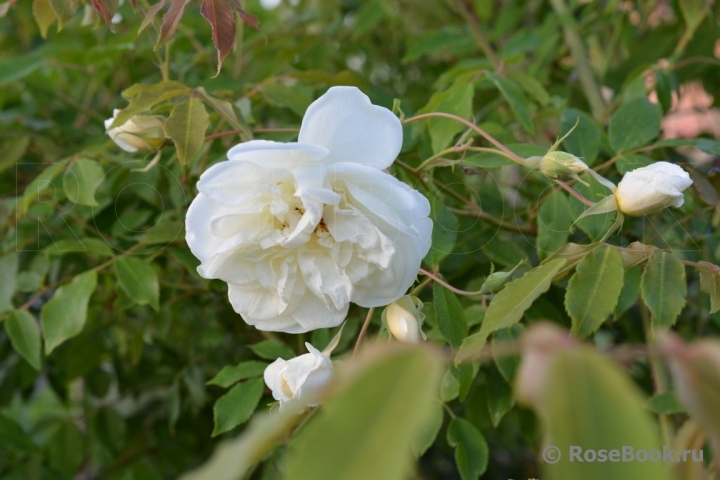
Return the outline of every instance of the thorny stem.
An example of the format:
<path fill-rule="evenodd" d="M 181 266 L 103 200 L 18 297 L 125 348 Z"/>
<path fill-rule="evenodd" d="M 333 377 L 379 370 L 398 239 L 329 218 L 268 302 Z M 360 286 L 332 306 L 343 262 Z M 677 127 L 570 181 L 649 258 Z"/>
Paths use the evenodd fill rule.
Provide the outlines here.
<path fill-rule="evenodd" d="M 368 311 L 367 315 L 360 332 L 357 339 L 355 347 L 353 353 L 353 358 L 357 353 L 361 343 L 366 333 L 373 315 L 374 313 L 375 307 L 371 307 Z"/>
<path fill-rule="evenodd" d="M 595 202 L 590 201 L 581 194 L 564 182 L 556 179 L 555 182 L 556 183 L 580 201 L 586 205 L 590 206 L 594 206 Z"/>
<path fill-rule="evenodd" d="M 420 267 L 419 272 L 420 273 L 430 278 L 434 281 L 440 284 L 449 290 L 459 295 L 466 296 L 473 296 L 482 295 L 482 291 L 472 292 L 466 291 L 458 289 L 449 284 L 438 277 L 432 273 Z"/>

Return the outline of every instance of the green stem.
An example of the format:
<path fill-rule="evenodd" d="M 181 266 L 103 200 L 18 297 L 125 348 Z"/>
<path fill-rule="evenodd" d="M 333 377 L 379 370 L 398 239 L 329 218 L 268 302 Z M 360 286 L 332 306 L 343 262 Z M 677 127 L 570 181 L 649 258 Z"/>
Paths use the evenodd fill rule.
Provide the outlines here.
<path fill-rule="evenodd" d="M 457 8 L 463 18 L 470 28 L 472 32 L 475 42 L 496 69 L 501 65 L 501 61 L 494 51 L 491 45 L 480 28 L 476 19 L 463 0 L 457 0 L 456 2 Z"/>
<path fill-rule="evenodd" d="M 669 391 L 669 382 L 663 367 L 661 358 L 656 355 L 651 355 L 647 357 L 650 365 L 656 394 L 661 394 Z M 656 344 L 657 336 L 650 319 L 648 308 L 641 302 L 640 308 L 645 332 L 647 345 L 651 350 Z M 671 446 L 672 436 L 672 429 L 668 415 L 659 414 L 658 417 L 662 435 L 665 445 Z"/>
<path fill-rule="evenodd" d="M 563 31 L 565 40 L 575 61 L 576 66 L 578 70 L 581 85 L 595 118 L 601 118 L 604 112 L 606 107 L 601 95 L 600 90 L 592 72 L 588 59 L 588 55 L 586 51 L 574 19 L 564 0 L 550 0 L 553 9 L 559 18 L 563 26 Z"/>

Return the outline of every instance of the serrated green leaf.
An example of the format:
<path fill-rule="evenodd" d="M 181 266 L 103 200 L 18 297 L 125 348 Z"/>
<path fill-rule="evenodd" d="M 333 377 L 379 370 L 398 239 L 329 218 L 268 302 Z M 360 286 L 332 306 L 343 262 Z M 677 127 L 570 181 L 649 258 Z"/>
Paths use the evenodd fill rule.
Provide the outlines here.
<path fill-rule="evenodd" d="M 209 125 L 209 117 L 201 100 L 197 98 L 189 98 L 175 107 L 165 123 L 164 129 L 166 136 L 172 139 L 176 147 L 179 160 L 183 164 L 193 160 L 203 146 L 205 139 L 205 133 Z"/>
<path fill-rule="evenodd" d="M 97 206 L 99 205 L 95 198 L 95 193 L 105 174 L 101 166 L 93 160 L 87 159 L 80 159 L 72 164 L 63 174 L 63 189 L 69 200 L 74 203 L 89 206 Z"/>
<path fill-rule="evenodd" d="M 41 313 L 41 320 L 45 342 L 45 352 L 48 356 L 54 349 L 68 339 L 78 335 L 83 329 L 86 319 L 89 300 L 97 285 L 97 274 L 93 271 L 88 271 L 75 277 L 71 282 L 57 289 L 54 295 L 43 307 Z"/>
<path fill-rule="evenodd" d="M 616 319 L 620 317 L 631 307 L 636 303 L 640 295 L 640 287 L 642 272 L 642 268 L 635 266 L 625 271 L 623 286 L 618 303 L 614 311 L 614 316 Z"/>
<path fill-rule="evenodd" d="M 544 259 L 566 244 L 569 235 L 573 220 L 572 214 L 565 194 L 559 190 L 553 193 L 543 202 L 538 211 L 538 233 L 536 239 L 536 245 L 539 259 Z"/>
<path fill-rule="evenodd" d="M 701 260 L 698 264 L 706 268 L 699 268 L 697 269 L 700 276 L 700 282 L 701 290 L 709 295 L 711 307 L 709 313 L 714 313 L 720 310 L 720 277 L 717 266 Z"/>
<path fill-rule="evenodd" d="M 502 418 L 515 406 L 515 399 L 511 388 L 497 369 L 492 369 L 489 378 L 487 387 L 489 391 L 487 398 L 487 405 L 490 418 L 494 427 L 497 428 Z"/>
<path fill-rule="evenodd" d="M 507 284 L 504 289 L 499 292 L 491 302 L 486 312 L 484 320 L 481 326 L 481 330 L 486 336 L 499 329 L 509 327 L 519 322 L 524 313 L 540 295 L 548 290 L 553 278 L 566 263 L 566 259 L 555 259 L 532 269 L 519 278 Z"/>
<path fill-rule="evenodd" d="M 295 357 L 295 353 L 284 343 L 276 340 L 264 340 L 248 347 L 259 357 L 268 360 L 275 360 L 279 358 L 287 360 Z"/>
<path fill-rule="evenodd" d="M 536 100 L 539 104 L 544 106 L 550 103 L 550 95 L 542 84 L 534 77 L 529 74 L 515 70 L 507 72 L 508 77 L 515 81 L 522 89 Z"/>
<path fill-rule="evenodd" d="M 443 201 L 438 195 L 434 195 L 431 204 L 431 219 L 433 220 L 432 241 L 431 246 L 424 260 L 431 266 L 437 266 L 453 251 L 457 237 L 458 225 L 458 219 L 448 208 Z"/>
<path fill-rule="evenodd" d="M 159 310 L 159 283 L 157 273 L 153 267 L 145 261 L 140 258 L 133 256 L 127 256 L 119 259 L 115 262 L 114 269 L 119 285 L 134 302 L 140 305 L 144 305 L 149 304 L 155 311 Z"/>
<path fill-rule="evenodd" d="M 108 130 L 115 128 L 124 124 L 134 116 L 147 111 L 163 102 L 190 92 L 190 88 L 178 82 L 172 81 L 167 81 L 152 85 L 138 84 L 131 86 L 123 92 L 124 97 L 131 99 L 129 105 L 120 111 L 115 115 L 113 123 L 108 128 Z"/>
<path fill-rule="evenodd" d="M 573 108 L 567 108 L 562 114 L 560 124 L 560 137 L 566 135 L 573 127 L 578 122 L 572 133 L 563 141 L 563 145 L 566 151 L 582 159 L 588 166 L 592 166 L 599 152 L 602 137 L 602 133 L 595 120 L 584 112 Z"/>
<path fill-rule="evenodd" d="M 443 336 L 451 347 L 457 348 L 462 342 L 467 335 L 468 331 L 467 324 L 462 306 L 454 293 L 448 290 L 443 286 L 436 282 L 433 286 L 433 302 L 437 321 L 439 329 Z"/>
<path fill-rule="evenodd" d="M 217 375 L 207 382 L 207 384 L 217 385 L 226 388 L 241 380 L 258 376 L 262 376 L 268 364 L 264 362 L 256 361 L 246 361 L 233 366 L 224 366 Z"/>
<path fill-rule="evenodd" d="M 41 337 L 39 328 L 36 320 L 33 315 L 25 310 L 15 310 L 10 313 L 5 321 L 5 329 L 15 350 L 36 370 L 41 371 Z"/>
<path fill-rule="evenodd" d="M 474 86 L 466 82 L 456 82 L 447 90 L 433 94 L 426 106 L 419 110 L 418 114 L 433 112 L 440 112 L 449 113 L 467 120 L 472 116 L 472 105 L 474 94 Z M 460 123 L 450 119 L 442 118 L 434 118 L 423 122 L 429 133 L 433 152 L 437 153 L 448 147 L 456 135 L 468 128 Z"/>
<path fill-rule="evenodd" d="M 616 250 L 606 245 L 602 245 L 588 253 L 578 265 L 575 273 L 570 279 L 565 297 L 565 307 L 572 320 L 572 332 L 580 338 L 592 335 L 612 313 L 619 299 L 624 279 L 624 273 L 622 257 Z"/>
<path fill-rule="evenodd" d="M 392 343 L 379 347 L 373 353 L 366 349 L 364 359 L 354 359 L 354 375 L 342 378 L 333 396 L 326 401 L 318 415 L 304 427 L 302 434 L 291 445 L 287 463 L 287 477 L 296 480 L 366 480 L 371 479 L 404 480 L 411 471 L 412 447 L 432 420 L 440 378 L 443 370 L 441 357 L 433 350 L 409 344 Z"/>
<path fill-rule="evenodd" d="M 650 256 L 641 279 L 641 293 L 644 302 L 650 310 L 653 325 L 657 327 L 669 327 L 674 324 L 686 303 L 687 288 L 685 270 L 683 264 L 673 255 L 656 249 Z"/>
<path fill-rule="evenodd" d="M 618 109 L 610 119 L 609 128 L 609 139 L 611 147 L 618 153 L 623 152 L 646 145 L 659 134 L 662 115 L 660 106 L 652 103 L 643 96 L 630 101 Z"/>
<path fill-rule="evenodd" d="M 489 71 L 485 75 L 491 80 L 510 106 L 516 118 L 525 131 L 532 135 L 535 132 L 534 125 L 527 109 L 528 102 L 520 88 L 514 81 L 500 77 Z"/>
<path fill-rule="evenodd" d="M 489 455 L 487 443 L 482 435 L 473 424 L 462 418 L 459 417 L 452 420 L 447 431 L 447 440 L 449 445 L 455 448 L 455 462 L 460 475 L 463 480 L 478 480 L 487 468 L 488 459 Z"/>
<path fill-rule="evenodd" d="M 686 411 L 678 401 L 673 392 L 664 392 L 652 396 L 645 404 L 645 408 L 654 413 L 664 415 L 673 415 L 683 413 Z"/>
<path fill-rule="evenodd" d="M 214 407 L 214 420 L 215 424 L 212 436 L 216 436 L 222 433 L 229 431 L 247 421 L 255 410 L 262 395 L 264 388 L 264 383 L 263 379 L 254 379 L 242 382 L 236 385 L 225 394 L 218 399 Z"/>

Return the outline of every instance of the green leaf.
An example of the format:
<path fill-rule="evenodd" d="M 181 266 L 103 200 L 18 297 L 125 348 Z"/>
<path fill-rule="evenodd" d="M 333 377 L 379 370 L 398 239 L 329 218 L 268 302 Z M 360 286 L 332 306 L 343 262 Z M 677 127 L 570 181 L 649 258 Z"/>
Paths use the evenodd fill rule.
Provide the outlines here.
<path fill-rule="evenodd" d="M 153 85 L 143 84 L 135 84 L 121 93 L 126 98 L 130 99 L 129 105 L 118 112 L 108 130 L 123 125 L 135 115 L 148 111 L 153 107 L 161 103 L 181 95 L 184 95 L 190 92 L 190 88 L 176 81 L 165 81 Z"/>
<path fill-rule="evenodd" d="M 441 112 L 453 114 L 467 120 L 471 118 L 474 93 L 474 86 L 466 82 L 456 82 L 447 90 L 433 94 L 426 106 L 419 110 L 418 114 L 433 112 Z M 441 118 L 433 118 L 423 122 L 429 133 L 433 152 L 438 153 L 450 145 L 457 134 L 467 129 L 464 125 L 451 119 Z"/>
<path fill-rule="evenodd" d="M 562 114 L 560 124 L 560 137 L 566 135 L 579 119 L 577 126 L 570 136 L 569 136 L 562 142 L 566 151 L 582 159 L 588 166 L 592 166 L 596 159 L 599 152 L 602 137 L 602 133 L 595 120 L 584 112 L 573 108 L 567 108 Z"/>
<path fill-rule="evenodd" d="M 93 271 L 89 271 L 76 276 L 70 283 L 58 288 L 54 295 L 43 307 L 41 313 L 41 320 L 45 342 L 45 352 L 48 356 L 54 349 L 68 339 L 78 335 L 83 329 L 86 319 L 89 300 L 97 285 L 97 274 Z"/>
<path fill-rule="evenodd" d="M 36 319 L 30 313 L 25 310 L 15 310 L 10 313 L 5 321 L 5 329 L 15 350 L 35 369 L 41 371 L 41 337 L 39 328 Z"/>
<path fill-rule="evenodd" d="M 644 97 L 639 97 L 625 104 L 616 111 L 610 119 L 609 128 L 609 139 L 611 147 L 618 153 L 623 152 L 646 145 L 659 134 L 662 115 L 660 106 L 652 103 Z"/>
<path fill-rule="evenodd" d="M 84 237 L 81 239 L 61 239 L 54 242 L 42 251 L 51 256 L 59 256 L 70 253 L 88 253 L 106 257 L 113 257 L 113 251 L 110 245 L 106 242 L 96 238 Z"/>
<path fill-rule="evenodd" d="M 485 75 L 491 80 L 510 106 L 516 118 L 525 131 L 534 136 L 535 130 L 531 117 L 527 109 L 528 102 L 520 88 L 514 81 L 500 77 L 489 71 Z"/>
<path fill-rule="evenodd" d="M 18 265 L 18 253 L 10 253 L 0 258 L 0 314 L 13 308 L 12 299 L 14 295 L 16 288 Z"/>
<path fill-rule="evenodd" d="M 432 421 L 433 414 L 436 410 L 436 396 L 443 369 L 441 356 L 433 350 L 415 345 L 392 343 L 364 350 L 364 356 L 353 360 L 354 374 L 341 377 L 334 394 L 295 440 L 288 455 L 286 478 L 296 480 L 366 480 L 370 479 L 401 480 L 406 479 L 411 470 L 412 448 Z"/>
<path fill-rule="evenodd" d="M 486 312 L 484 320 L 481 326 L 481 332 L 487 336 L 498 329 L 510 327 L 520 321 L 524 313 L 540 295 L 548 290 L 553 278 L 566 262 L 564 259 L 555 259 L 532 269 L 521 277 L 507 284 L 492 300 Z"/>
<path fill-rule="evenodd" d="M 640 287 L 642 272 L 642 268 L 635 266 L 625 271 L 623 286 L 618 303 L 614 311 L 614 316 L 616 319 L 621 317 L 625 312 L 637 302 L 640 294 Z"/>
<path fill-rule="evenodd" d="M 264 371 L 268 365 L 267 363 L 258 361 L 246 361 L 234 366 L 224 366 L 217 375 L 207 382 L 208 385 L 217 385 L 226 388 L 234 384 L 238 381 L 263 375 Z"/>
<path fill-rule="evenodd" d="M 0 173 L 16 165 L 19 160 L 24 156 L 30 144 L 30 135 L 21 135 L 4 141 L 0 146 Z"/>
<path fill-rule="evenodd" d="M 545 88 L 536 78 L 529 74 L 514 70 L 506 72 L 509 78 L 516 82 L 520 87 L 537 101 L 540 105 L 544 106 L 550 103 L 551 99 L 549 94 Z"/>
<path fill-rule="evenodd" d="M 654 413 L 664 415 L 673 415 L 682 413 L 686 413 L 683 407 L 678 401 L 674 393 L 670 392 L 666 392 L 653 395 L 645 404 L 645 408 Z"/>
<path fill-rule="evenodd" d="M 46 60 L 45 56 L 39 52 L 35 54 L 30 54 L 7 58 L 0 61 L 0 86 L 20 80 L 32 73 L 42 65 Z"/>
<path fill-rule="evenodd" d="M 276 340 L 264 340 L 248 347 L 259 357 L 268 360 L 275 360 L 278 358 L 288 360 L 295 357 L 295 353 L 284 343 Z"/>
<path fill-rule="evenodd" d="M 149 304 L 155 311 L 159 310 L 159 285 L 158 276 L 154 268 L 146 261 L 140 258 L 133 256 L 127 256 L 119 259 L 115 262 L 114 269 L 119 285 L 134 302 L 140 305 L 144 305 Z"/>
<path fill-rule="evenodd" d="M 700 276 L 700 282 L 701 290 L 710 296 L 710 314 L 714 313 L 720 310 L 720 277 L 717 266 L 703 261 L 698 262 L 698 264 L 706 268 L 698 268 L 698 272 Z"/>
<path fill-rule="evenodd" d="M 505 380 L 510 384 L 514 381 L 515 375 L 520 362 L 519 355 L 508 355 L 497 348 L 493 348 L 493 359 L 497 368 Z M 520 337 L 524 329 L 522 324 L 517 324 L 512 327 L 498 330 L 494 332 L 492 342 L 493 347 L 501 345 L 505 342 L 517 341 Z"/>
<path fill-rule="evenodd" d="M 173 109 L 164 126 L 165 135 L 173 140 L 177 150 L 179 160 L 183 164 L 193 160 L 203 146 L 205 139 L 205 133 L 209 125 L 209 117 L 201 100 L 197 98 L 188 98 Z"/>
<path fill-rule="evenodd" d="M 630 171 L 647 166 L 657 161 L 647 156 L 636 154 L 624 154 L 616 162 L 615 167 L 620 174 L 623 175 Z"/>
<path fill-rule="evenodd" d="M 95 193 L 105 174 L 104 170 L 98 163 L 93 160 L 87 159 L 80 159 L 72 164 L 63 174 L 63 189 L 69 200 L 74 203 L 89 206 L 97 206 L 99 205 L 95 198 Z"/>
<path fill-rule="evenodd" d="M 573 220 L 572 214 L 565 194 L 560 191 L 556 191 L 547 197 L 539 209 L 537 222 L 538 228 L 536 243 L 539 258 L 544 259 L 566 244 L 569 235 Z"/>
<path fill-rule="evenodd" d="M 621 293 L 624 277 L 623 261 L 619 252 L 610 246 L 602 245 L 592 251 L 578 264 L 575 274 L 570 278 L 565 299 L 565 307 L 572 320 L 572 332 L 580 338 L 592 335 L 612 313 L 618 302 Z"/>
<path fill-rule="evenodd" d="M 452 420 L 447 431 L 447 440 L 449 445 L 455 448 L 455 461 L 462 480 L 477 480 L 486 471 L 489 455 L 487 443 L 482 435 L 473 424 L 462 418 L 459 417 Z"/>
<path fill-rule="evenodd" d="M 381 1 L 377 0 L 366 2 L 357 10 L 356 19 L 351 36 L 352 41 L 356 41 L 369 31 L 375 28 L 383 19 L 387 17 L 387 13 Z"/>
<path fill-rule="evenodd" d="M 32 7 L 35 20 L 38 26 L 43 39 L 47 39 L 47 32 L 50 26 L 54 23 L 57 18 L 57 16 L 51 5 L 50 0 L 33 0 L 33 4 Z"/>
<path fill-rule="evenodd" d="M 74 425 L 71 421 L 62 422 L 49 443 L 48 458 L 49 462 L 52 467 L 65 474 L 72 477 L 81 465 L 84 457 L 85 451 L 84 438 L 78 427 Z"/>
<path fill-rule="evenodd" d="M 418 458 L 424 454 L 433 444 L 442 426 L 444 417 L 444 410 L 442 406 L 437 404 L 432 408 L 433 412 L 430 420 L 412 445 L 412 451 L 415 458 Z"/>
<path fill-rule="evenodd" d="M 299 85 L 289 86 L 277 82 L 264 85 L 259 89 L 267 101 L 275 105 L 289 108 L 299 116 L 302 117 L 310 104 L 312 103 L 313 98 L 311 89 L 304 85 Z"/>
<path fill-rule="evenodd" d="M 447 257 L 453 251 L 457 237 L 458 225 L 458 219 L 448 208 L 440 197 L 435 194 L 431 202 L 431 217 L 433 221 L 432 240 L 431 247 L 426 256 L 424 261 L 433 267 L 439 265 L 443 259 Z"/>
<path fill-rule="evenodd" d="M 643 300 L 651 312 L 652 325 L 659 327 L 669 327 L 674 324 L 686 303 L 687 286 L 684 266 L 675 256 L 657 249 L 650 255 L 641 280 L 641 292 Z"/>
<path fill-rule="evenodd" d="M 263 379 L 255 379 L 242 382 L 236 385 L 216 401 L 214 408 L 214 420 L 215 424 L 212 436 L 216 436 L 222 433 L 226 432 L 247 421 L 255 410 L 262 395 L 264 388 L 264 383 Z"/>
<path fill-rule="evenodd" d="M 65 24 L 73 18 L 77 7 L 77 3 L 72 0 L 50 0 L 51 7 L 57 16 L 58 20 L 58 31 L 62 30 Z"/>
<path fill-rule="evenodd" d="M 515 399 L 512 390 L 501 374 L 497 369 L 492 369 L 489 378 L 487 387 L 489 392 L 487 399 L 488 412 L 491 420 L 494 427 L 497 428 L 502 418 L 515 406 Z"/>
<path fill-rule="evenodd" d="M 213 97 L 206 92 L 202 87 L 195 88 L 195 90 L 203 99 L 209 107 L 216 111 L 225 121 L 235 129 L 243 131 L 240 134 L 243 140 L 253 140 L 252 131 L 245 121 L 243 117 L 235 107 L 228 101 Z"/>
<path fill-rule="evenodd" d="M 433 302 L 439 329 L 443 336 L 451 347 L 456 348 L 462 343 L 463 339 L 467 336 L 468 330 L 467 324 L 462 306 L 454 293 L 448 290 L 443 286 L 436 282 L 433 284 Z"/>
<path fill-rule="evenodd" d="M 658 430 L 651 416 L 643 407 L 644 401 L 637 387 L 618 365 L 590 347 L 582 346 L 557 352 L 552 358 L 545 374 L 538 406 L 539 416 L 545 421 L 546 445 L 557 447 L 561 455 L 560 460 L 554 464 L 543 462 L 544 478 L 551 480 L 580 479 L 647 479 L 670 480 L 670 473 L 665 463 L 656 462 L 570 461 L 570 446 L 579 446 L 583 451 L 621 449 L 623 445 L 631 446 L 636 453 L 639 449 L 663 451 Z"/>

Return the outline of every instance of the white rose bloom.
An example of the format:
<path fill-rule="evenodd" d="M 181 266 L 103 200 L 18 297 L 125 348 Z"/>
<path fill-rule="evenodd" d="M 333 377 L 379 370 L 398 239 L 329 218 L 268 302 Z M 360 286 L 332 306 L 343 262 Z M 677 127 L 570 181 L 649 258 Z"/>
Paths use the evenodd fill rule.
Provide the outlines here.
<path fill-rule="evenodd" d="M 306 347 L 310 353 L 304 354 L 287 361 L 279 358 L 264 370 L 264 379 L 274 398 L 280 402 L 280 408 L 283 409 L 290 402 L 312 407 L 316 406 L 319 392 L 332 380 L 334 373 L 334 365 L 328 356 L 314 348 L 311 344 L 305 343 Z"/>
<path fill-rule="evenodd" d="M 693 183 L 688 173 L 678 166 L 667 162 L 658 162 L 648 166 L 636 169 L 625 174 L 617 187 L 615 194 L 618 210 L 626 215 L 639 216 L 658 212 L 669 206 L 680 207 L 684 202 L 683 191 Z"/>
<path fill-rule="evenodd" d="M 298 142 L 287 143 L 253 140 L 233 147 L 228 154 L 229 161 L 215 164 L 201 176 L 197 186 L 200 192 L 189 207 L 186 220 L 186 238 L 191 250 L 201 261 L 198 271 L 204 278 L 218 278 L 228 283 L 230 302 L 247 323 L 263 330 L 297 333 L 339 325 L 346 316 L 351 301 L 365 308 L 386 305 L 401 297 L 414 281 L 422 259 L 430 248 L 432 225 L 429 202 L 420 193 L 383 171 L 392 164 L 402 145 L 402 124 L 389 110 L 371 104 L 367 96 L 354 87 L 333 87 L 309 107 L 302 122 Z"/>
<path fill-rule="evenodd" d="M 108 130 L 106 132 L 111 139 L 122 149 L 130 153 L 134 153 L 138 151 L 154 151 L 161 147 L 165 141 L 163 130 L 164 124 L 162 117 L 156 116 L 150 116 L 136 115 L 122 125 Z M 113 117 L 104 121 L 105 128 L 108 129 L 119 112 L 116 108 L 113 112 Z"/>

